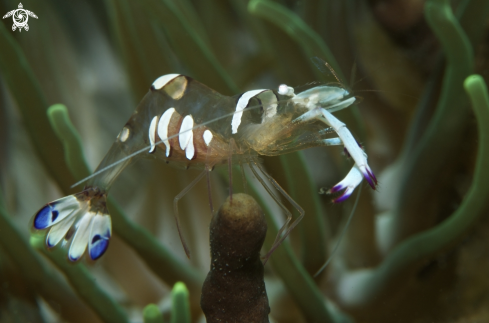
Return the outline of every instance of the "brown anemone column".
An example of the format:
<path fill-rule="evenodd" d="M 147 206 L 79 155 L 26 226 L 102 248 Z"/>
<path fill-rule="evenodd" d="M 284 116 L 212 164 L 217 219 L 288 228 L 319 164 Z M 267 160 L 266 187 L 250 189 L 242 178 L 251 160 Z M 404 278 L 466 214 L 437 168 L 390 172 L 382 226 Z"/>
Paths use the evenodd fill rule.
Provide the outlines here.
<path fill-rule="evenodd" d="M 244 194 L 233 194 L 232 203 L 227 199 L 212 219 L 210 227 L 211 268 L 203 285 L 201 301 L 201 306 L 208 323 L 217 322 L 253 322 L 258 323 L 269 322 L 268 317 L 270 310 L 264 282 L 264 270 L 260 257 L 260 251 L 266 235 L 267 226 L 263 212 L 257 203 L 251 196 Z"/>

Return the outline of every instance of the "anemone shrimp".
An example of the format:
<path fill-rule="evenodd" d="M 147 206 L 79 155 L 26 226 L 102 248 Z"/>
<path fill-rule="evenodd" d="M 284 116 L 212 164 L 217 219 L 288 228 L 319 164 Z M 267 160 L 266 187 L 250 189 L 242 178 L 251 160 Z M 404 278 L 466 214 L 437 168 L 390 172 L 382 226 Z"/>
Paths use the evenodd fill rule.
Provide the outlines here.
<path fill-rule="evenodd" d="M 141 157 L 157 158 L 177 167 L 203 169 L 202 173 L 174 199 L 176 225 L 185 251 L 188 257 L 190 252 L 180 230 L 177 201 L 202 178 L 217 166 L 230 165 L 234 162 L 247 163 L 258 180 L 263 183 L 263 175 L 301 214 L 292 222 L 292 216 L 275 196 L 264 186 L 288 215 L 271 248 L 265 256 L 265 262 L 304 216 L 304 212 L 265 170 L 258 160 L 259 155 L 273 156 L 317 146 L 343 145 L 355 163 L 345 178 L 330 189 L 328 193 L 344 192 L 332 202 L 341 202 L 347 199 L 364 178 L 372 188 L 376 189 L 377 181 L 367 162 L 367 156 L 344 123 L 335 117 L 332 113 L 350 106 L 357 100 L 344 87 L 329 85 L 316 86 L 295 95 L 293 88 L 282 84 L 277 91 L 265 89 L 252 90 L 232 97 L 222 95 L 190 77 L 178 74 L 169 74 L 157 78 L 93 174 L 79 183 L 87 181 L 83 191 L 48 203 L 35 214 L 32 221 L 34 230 L 47 230 L 46 247 L 51 248 L 62 242 L 69 246 L 68 257 L 70 261 L 78 261 L 88 248 L 88 255 L 93 260 L 100 258 L 107 249 L 112 233 L 111 219 L 106 204 L 107 195 L 111 186 L 120 173 L 134 160 Z M 331 132 L 335 132 L 339 137 L 329 138 Z"/>

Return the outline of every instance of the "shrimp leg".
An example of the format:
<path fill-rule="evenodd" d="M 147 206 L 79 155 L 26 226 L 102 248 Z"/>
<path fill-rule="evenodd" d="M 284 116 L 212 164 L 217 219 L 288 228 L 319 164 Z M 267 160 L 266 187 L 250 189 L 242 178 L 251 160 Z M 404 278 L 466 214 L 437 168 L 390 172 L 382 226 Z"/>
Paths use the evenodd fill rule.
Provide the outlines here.
<path fill-rule="evenodd" d="M 206 170 L 206 175 L 207 186 L 209 202 L 210 209 L 212 214 L 214 214 L 214 210 L 212 200 L 211 184 L 210 175 L 210 170 Z"/>
<path fill-rule="evenodd" d="M 292 121 L 293 123 L 300 122 L 316 119 L 324 123 L 333 129 L 338 134 L 339 138 L 327 139 L 322 141 L 321 144 L 326 146 L 330 145 L 343 143 L 345 148 L 355 162 L 355 164 L 346 177 L 339 183 L 334 186 L 328 193 L 332 193 L 340 191 L 346 188 L 345 192 L 339 197 L 332 201 L 335 202 L 341 202 L 350 196 L 355 187 L 359 185 L 363 178 L 365 178 L 369 185 L 375 190 L 378 183 L 373 171 L 369 167 L 366 154 L 359 145 L 345 124 L 338 119 L 331 113 L 331 109 L 325 109 L 320 107 L 316 107 L 305 113 Z"/>
<path fill-rule="evenodd" d="M 259 169 L 268 179 L 277 190 L 279 192 L 286 198 L 299 213 L 299 217 L 289 225 L 289 224 L 292 219 L 292 214 L 287 210 L 288 217 L 286 221 L 278 233 L 274 243 L 272 247 L 265 257 L 266 261 L 270 257 L 273 252 L 283 241 L 297 225 L 301 221 L 305 214 L 305 212 L 301 206 L 296 202 L 292 198 L 278 183 L 274 178 L 267 173 L 263 166 L 258 163 L 255 160 L 254 163 Z"/>
<path fill-rule="evenodd" d="M 264 259 L 263 264 L 267 264 L 266 263 L 271 255 L 275 250 L 283 241 L 287 237 L 291 231 L 299 222 L 304 216 L 305 212 L 283 189 L 270 175 L 268 175 L 261 165 L 255 161 L 250 162 L 250 168 L 256 177 L 274 200 L 284 211 L 286 214 L 287 218 L 284 224 L 280 229 L 271 248 L 263 258 Z M 263 178 L 260 176 L 255 168 L 257 168 L 261 173 L 267 177 L 272 184 L 300 213 L 298 218 L 289 226 L 292 219 L 292 215 L 290 211 L 286 208 L 280 200 L 272 191 L 265 182 Z M 282 233 L 285 231 L 284 235 Z"/>
<path fill-rule="evenodd" d="M 232 197 L 233 193 L 232 180 L 232 157 L 236 146 L 235 142 L 233 138 L 231 138 L 229 142 L 228 160 L 228 164 L 229 184 L 229 195 L 230 203 L 232 206 Z"/>
<path fill-rule="evenodd" d="M 174 215 L 176 223 L 177 228 L 182 245 L 188 258 L 190 258 L 190 251 L 181 231 L 180 223 L 179 220 L 178 201 L 190 191 L 208 172 L 209 171 L 205 170 L 186 187 L 174 198 L 174 204 L 173 202 L 174 211 Z"/>
<path fill-rule="evenodd" d="M 333 203 L 338 203 L 343 201 L 350 197 L 356 187 L 361 183 L 363 178 L 361 169 L 355 164 L 345 178 L 341 181 L 335 185 L 329 190 L 328 189 L 327 194 L 335 193 L 340 191 L 345 190 L 341 195 L 337 197 L 332 200 Z M 324 139 L 319 141 L 318 144 L 324 146 L 343 145 L 343 141 L 338 137 L 336 138 Z M 348 153 L 349 154 L 348 150 L 345 148 Z"/>
<path fill-rule="evenodd" d="M 292 121 L 294 123 L 307 121 L 312 119 L 316 119 L 326 124 L 336 132 L 363 175 L 371 187 L 375 189 L 378 181 L 367 163 L 367 154 L 361 149 L 351 133 L 344 123 L 342 122 L 326 109 L 318 107 L 309 111 Z"/>

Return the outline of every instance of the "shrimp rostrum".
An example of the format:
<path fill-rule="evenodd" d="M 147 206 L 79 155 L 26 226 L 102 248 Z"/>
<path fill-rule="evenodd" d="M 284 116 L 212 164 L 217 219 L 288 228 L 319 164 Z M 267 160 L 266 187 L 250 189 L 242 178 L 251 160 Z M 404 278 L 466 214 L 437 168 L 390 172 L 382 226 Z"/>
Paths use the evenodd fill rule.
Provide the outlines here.
<path fill-rule="evenodd" d="M 61 242 L 68 247 L 68 258 L 72 261 L 78 261 L 88 248 L 88 256 L 94 260 L 100 258 L 107 249 L 111 235 L 111 219 L 106 204 L 107 194 L 112 184 L 124 168 L 137 158 L 142 157 L 161 159 L 169 164 L 183 168 L 199 168 L 204 170 L 195 183 L 216 166 L 228 164 L 232 162 L 247 163 L 260 182 L 266 177 L 301 213 L 291 224 L 292 215 L 287 211 L 288 218 L 278 235 L 272 248 L 265 258 L 283 241 L 304 215 L 303 211 L 265 171 L 258 161 L 258 155 L 278 155 L 317 146 L 343 145 L 355 163 L 351 170 L 343 180 L 330 189 L 329 193 L 343 192 L 332 202 L 341 202 L 348 198 L 364 178 L 372 188 L 376 189 L 377 181 L 367 162 L 367 157 L 346 126 L 332 114 L 353 104 L 357 99 L 341 86 L 321 85 L 296 94 L 291 86 L 281 85 L 277 91 L 264 89 L 253 90 L 234 97 L 224 96 L 188 76 L 176 74 L 163 75 L 156 80 L 122 130 L 93 175 L 89 177 L 82 192 L 56 200 L 44 206 L 33 217 L 33 229 L 38 230 L 48 230 L 45 243 L 49 249 Z M 264 185 L 275 200 L 286 210 L 271 190 Z M 175 215 L 179 229 L 177 205 L 175 201 Z M 180 234 L 185 251 L 189 255 L 184 239 Z M 331 132 L 338 134 L 336 138 L 331 138 Z"/>

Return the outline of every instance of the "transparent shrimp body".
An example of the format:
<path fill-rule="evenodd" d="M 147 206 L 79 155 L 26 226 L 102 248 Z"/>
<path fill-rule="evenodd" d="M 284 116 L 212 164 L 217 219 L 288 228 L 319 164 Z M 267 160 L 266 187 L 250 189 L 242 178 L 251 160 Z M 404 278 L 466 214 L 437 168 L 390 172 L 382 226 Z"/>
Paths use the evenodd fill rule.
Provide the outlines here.
<path fill-rule="evenodd" d="M 107 194 L 112 184 L 127 165 L 141 157 L 159 159 L 179 168 L 199 168 L 206 171 L 188 187 L 193 185 L 215 166 L 236 161 L 247 162 L 255 175 L 267 177 L 275 186 L 296 208 L 301 209 L 264 170 L 255 157 L 259 155 L 278 155 L 315 146 L 338 145 L 343 144 L 355 161 L 355 165 L 345 179 L 332 188 L 332 192 L 344 190 L 343 194 L 334 201 L 345 200 L 365 176 L 374 189 L 376 181 L 367 163 L 366 156 L 344 124 L 330 114 L 351 104 L 356 100 L 344 88 L 333 86 L 318 86 L 295 95 L 290 87 L 282 86 L 276 91 L 263 89 L 250 91 L 233 97 L 224 96 L 188 76 L 169 74 L 158 78 L 153 84 L 117 137 L 109 151 L 88 181 L 82 192 L 49 203 L 33 216 L 33 229 L 48 231 L 46 245 L 50 248 L 62 241 L 65 245 L 69 245 L 68 258 L 73 261 L 79 260 L 87 248 L 89 256 L 96 260 L 106 251 L 111 234 L 111 221 L 106 205 Z M 291 214 L 283 207 L 289 216 L 268 256 L 281 242 L 301 219 L 303 214 L 289 225 Z M 174 204 L 178 228 L 177 201 L 190 188 L 186 188 L 175 200 Z M 335 131 L 340 138 L 328 138 Z M 189 254 L 182 236 L 185 251 Z"/>
<path fill-rule="evenodd" d="M 313 102 L 314 107 L 323 107 L 327 109 L 329 105 L 335 105 L 339 102 L 351 105 L 355 99 L 354 97 L 349 98 L 348 92 L 342 88 L 327 86 L 319 86 L 302 92 L 297 95 L 277 95 L 281 98 L 276 109 L 276 113 L 272 117 L 265 119 L 261 124 L 247 124 L 242 127 L 240 139 L 244 141 L 258 153 L 262 155 L 279 155 L 311 147 L 323 145 L 323 140 L 331 136 L 333 130 L 318 119 L 312 119 L 301 122 L 294 121 L 310 111 L 309 105 Z M 319 100 L 314 100 L 316 96 Z"/>
<path fill-rule="evenodd" d="M 334 202 L 341 202 L 348 198 L 364 177 L 372 188 L 376 189 L 377 181 L 367 162 L 367 156 L 346 126 L 332 114 L 353 104 L 357 99 L 341 86 L 320 85 L 294 95 L 294 89 L 282 84 L 276 94 L 277 101 L 268 101 L 263 107 L 261 123 L 249 122 L 254 118 L 248 118 L 248 122 L 241 126 L 238 142 L 246 142 L 253 150 L 262 155 L 279 155 L 311 147 L 337 145 L 344 145 L 355 164 L 346 178 L 331 189 L 329 193 L 343 191 L 342 195 L 335 199 Z M 332 132 L 337 134 L 338 138 L 329 138 Z"/>

